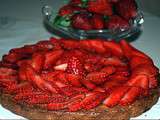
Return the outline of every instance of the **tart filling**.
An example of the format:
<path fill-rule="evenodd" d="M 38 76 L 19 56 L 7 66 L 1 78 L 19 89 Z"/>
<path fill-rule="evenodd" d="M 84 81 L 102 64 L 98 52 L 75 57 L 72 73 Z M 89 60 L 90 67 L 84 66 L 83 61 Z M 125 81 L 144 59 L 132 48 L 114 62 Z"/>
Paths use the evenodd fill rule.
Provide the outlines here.
<path fill-rule="evenodd" d="M 118 44 L 114 41 L 107 41 L 99 39 L 85 40 L 80 41 L 67 39 L 59 39 L 51 38 L 47 41 L 41 41 L 33 45 L 25 45 L 24 47 L 11 49 L 7 55 L 4 55 L 0 64 L 0 88 L 3 93 L 13 95 L 12 99 L 17 103 L 27 104 L 29 106 L 36 106 L 40 108 L 53 111 L 62 110 L 72 112 L 82 110 L 89 110 L 97 107 L 102 104 L 107 107 L 113 107 L 117 105 L 125 106 L 131 104 L 141 98 L 150 96 L 152 89 L 157 88 L 157 78 L 159 70 L 155 66 L 151 58 L 142 52 L 132 46 L 124 40 L 121 40 Z"/>

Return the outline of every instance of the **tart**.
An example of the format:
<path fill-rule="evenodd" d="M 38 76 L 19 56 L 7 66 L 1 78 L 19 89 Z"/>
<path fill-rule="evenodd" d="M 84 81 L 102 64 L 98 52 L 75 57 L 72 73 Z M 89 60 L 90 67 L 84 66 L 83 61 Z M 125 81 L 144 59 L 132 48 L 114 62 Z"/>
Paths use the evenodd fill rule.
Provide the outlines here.
<path fill-rule="evenodd" d="M 20 48 L 11 49 L 8 54 L 4 55 L 0 64 L 0 80 L 1 102 L 2 106 L 15 113 L 30 119 L 46 119 L 57 120 L 68 119 L 83 120 L 115 119 L 119 120 L 123 119 L 126 120 L 132 117 L 136 117 L 152 107 L 158 100 L 158 78 L 159 70 L 154 64 L 151 58 L 142 52 L 138 50 L 124 40 L 122 40 L 118 43 L 113 40 L 109 41 L 100 39 L 90 39 L 78 41 L 78 40 L 49 38 L 49 40 L 41 41 L 32 45 L 26 45 Z"/>

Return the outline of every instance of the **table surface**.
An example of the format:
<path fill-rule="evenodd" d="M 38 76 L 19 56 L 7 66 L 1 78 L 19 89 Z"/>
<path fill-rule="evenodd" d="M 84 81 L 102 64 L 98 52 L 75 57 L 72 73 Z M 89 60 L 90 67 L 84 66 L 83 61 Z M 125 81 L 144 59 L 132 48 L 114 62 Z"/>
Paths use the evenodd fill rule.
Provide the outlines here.
<path fill-rule="evenodd" d="M 41 10 L 42 6 L 46 3 L 54 6 L 55 11 L 59 8 L 61 4 L 65 4 L 63 0 L 47 0 L 43 3 L 40 2 L 40 0 L 11 0 L 1 0 L 0 9 L 0 56 L 1 56 L 9 51 L 8 50 L 15 47 L 19 47 L 25 44 L 29 44 L 34 43 L 40 40 L 44 40 L 47 39 L 52 36 L 51 34 L 46 31 L 42 23 L 42 19 Z M 160 68 L 160 18 L 147 13 L 145 13 L 145 21 L 142 35 L 135 41 L 131 43 L 135 46 L 135 47 L 148 54 L 153 59 L 156 66 Z M 150 110 L 135 119 L 160 119 L 160 99 L 157 104 L 150 109 Z M 26 119 L 24 118 L 16 115 L 7 110 L 0 106 L 0 119 Z"/>

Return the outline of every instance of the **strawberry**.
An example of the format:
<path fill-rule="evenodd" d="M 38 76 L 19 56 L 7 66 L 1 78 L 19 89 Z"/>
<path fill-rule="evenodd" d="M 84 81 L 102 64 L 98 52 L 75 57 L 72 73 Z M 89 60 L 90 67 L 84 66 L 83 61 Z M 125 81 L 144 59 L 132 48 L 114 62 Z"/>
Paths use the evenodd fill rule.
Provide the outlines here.
<path fill-rule="evenodd" d="M 150 89 L 155 88 L 159 85 L 158 84 L 157 76 L 155 77 L 150 77 L 149 80 L 149 88 L 152 88 Z"/>
<path fill-rule="evenodd" d="M 90 80 L 84 79 L 79 80 L 81 81 L 81 82 L 87 89 L 92 90 L 96 88 L 96 85 L 89 81 Z"/>
<path fill-rule="evenodd" d="M 96 51 L 94 52 L 101 53 L 105 53 L 106 51 L 105 46 L 104 48 L 102 40 L 96 39 L 94 40 L 87 40 L 89 41 L 90 49 L 92 49 Z"/>
<path fill-rule="evenodd" d="M 108 0 L 89 0 L 88 3 L 88 8 L 87 8 L 89 12 L 96 13 L 109 16 L 113 14 L 112 7 L 112 6 L 109 2 Z"/>
<path fill-rule="evenodd" d="M 81 87 L 81 85 L 80 81 L 81 77 L 79 75 L 73 74 L 66 74 L 66 78 L 68 82 L 72 85 L 77 87 Z"/>
<path fill-rule="evenodd" d="M 148 90 L 149 88 L 149 80 L 147 76 L 142 74 L 143 75 L 139 75 L 132 78 L 126 83 L 127 85 L 132 86 L 143 88 L 144 90 Z"/>
<path fill-rule="evenodd" d="M 108 107 L 113 107 L 118 104 L 123 97 L 128 91 L 130 87 L 126 86 L 120 86 L 118 87 L 117 87 L 114 89 L 113 90 L 109 96 L 103 101 L 103 104 L 107 106 Z"/>
<path fill-rule="evenodd" d="M 49 41 L 48 41 L 44 40 L 46 41 L 41 41 L 36 44 L 36 48 L 40 51 L 46 51 L 54 49 L 54 45 Z"/>
<path fill-rule="evenodd" d="M 54 51 L 55 50 L 51 51 L 45 54 L 45 60 L 44 65 L 44 69 L 48 69 L 50 67 L 54 64 L 56 63 L 54 62 L 58 61 L 56 60 L 60 58 L 63 53 L 63 50 L 56 50 Z"/>
<path fill-rule="evenodd" d="M 98 93 L 96 96 L 95 101 L 93 96 L 92 101 L 93 99 L 92 103 L 85 105 L 84 108 L 85 110 L 89 110 L 96 107 L 100 104 L 101 104 L 101 102 L 105 99 L 106 95 L 107 94 L 102 93 Z"/>
<path fill-rule="evenodd" d="M 128 20 L 132 18 L 136 17 L 137 13 L 137 8 L 135 0 L 121 0 L 114 6 L 116 6 L 116 10 L 119 15 L 121 15 L 121 17 L 126 18 L 124 19 Z"/>
<path fill-rule="evenodd" d="M 102 64 L 106 66 L 108 65 L 115 66 L 126 66 L 126 63 L 122 61 L 122 60 L 117 57 L 111 57 L 107 58 L 102 58 L 100 62 Z"/>
<path fill-rule="evenodd" d="M 39 72 L 41 70 L 44 63 L 44 55 L 41 53 L 34 53 L 32 56 L 31 66 L 33 67 L 35 71 Z"/>
<path fill-rule="evenodd" d="M 106 77 L 113 73 L 114 71 L 115 70 L 111 70 L 107 69 L 101 72 L 93 72 L 89 73 L 86 77 L 86 79 L 96 84 L 101 84 L 107 80 Z"/>
<path fill-rule="evenodd" d="M 123 105 L 127 105 L 132 103 L 137 99 L 135 98 L 139 97 L 142 91 L 141 92 L 141 88 L 137 87 L 131 87 L 128 91 L 120 101 L 120 104 Z"/>
<path fill-rule="evenodd" d="M 103 29 L 104 27 L 104 23 L 103 16 L 96 14 L 95 13 L 92 17 L 91 21 L 93 29 Z"/>
<path fill-rule="evenodd" d="M 105 25 L 106 27 L 107 28 L 111 30 L 121 30 L 121 31 L 125 30 L 129 28 L 129 23 L 124 19 L 116 15 L 114 15 L 110 17 L 109 21 L 107 21 Z"/>
<path fill-rule="evenodd" d="M 73 15 L 71 25 L 72 23 L 72 27 L 76 29 L 89 30 L 93 29 L 92 28 L 92 26 L 90 22 L 89 15 L 86 13 L 81 13 Z"/>
<path fill-rule="evenodd" d="M 46 91 L 46 90 L 52 93 L 57 93 L 56 87 L 55 89 L 50 83 L 46 81 L 38 74 L 36 72 L 32 67 L 28 66 L 26 68 L 26 72 L 27 80 L 36 85 L 36 86 L 44 91 Z"/>
<path fill-rule="evenodd" d="M 153 65 L 153 61 L 149 59 L 147 59 L 143 57 L 137 56 L 133 56 L 131 60 L 130 59 L 130 63 L 131 69 L 132 69 L 136 67 L 141 64 L 148 64 Z"/>
<path fill-rule="evenodd" d="M 61 7 L 58 14 L 61 16 L 71 15 L 73 13 L 72 6 L 70 5 L 66 5 L 62 7 Z"/>
<path fill-rule="evenodd" d="M 121 0 L 109 0 L 109 2 L 114 3 L 116 3 L 120 1 Z"/>
<path fill-rule="evenodd" d="M 83 75 L 84 73 L 82 62 L 81 63 L 80 59 L 74 56 L 70 57 L 72 58 L 69 58 L 67 69 L 67 71 L 66 69 L 67 73 L 78 75 Z"/>
<path fill-rule="evenodd" d="M 118 43 L 111 41 L 104 41 L 103 44 L 106 49 L 109 49 L 112 54 L 119 57 L 123 57 L 124 55 L 123 51 L 121 47 Z"/>
<path fill-rule="evenodd" d="M 150 59 L 147 55 L 140 51 L 135 48 L 128 43 L 127 42 L 127 41 L 123 39 L 123 40 L 120 41 L 120 44 L 126 57 L 129 59 L 133 57 L 133 56 L 137 56 L 147 58 L 145 59 Z"/>

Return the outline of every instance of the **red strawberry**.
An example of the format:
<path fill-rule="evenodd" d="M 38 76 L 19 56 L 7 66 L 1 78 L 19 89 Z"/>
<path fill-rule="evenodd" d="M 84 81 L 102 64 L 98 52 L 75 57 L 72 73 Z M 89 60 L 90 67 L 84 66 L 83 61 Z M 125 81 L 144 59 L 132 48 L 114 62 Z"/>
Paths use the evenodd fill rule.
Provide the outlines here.
<path fill-rule="evenodd" d="M 72 85 L 77 87 L 81 87 L 81 83 L 80 82 L 81 76 L 74 74 L 66 74 L 66 78 L 68 82 Z"/>
<path fill-rule="evenodd" d="M 114 55 L 119 57 L 123 57 L 124 55 L 123 51 L 121 47 L 118 43 L 111 41 L 104 41 L 104 43 L 103 43 L 105 48 L 110 50 L 110 52 Z"/>
<path fill-rule="evenodd" d="M 112 7 L 112 6 L 109 2 L 108 0 L 89 0 L 88 3 L 88 8 L 87 8 L 89 12 L 98 13 L 98 14 L 107 15 L 108 16 L 109 14 L 109 16 L 113 14 Z"/>
<path fill-rule="evenodd" d="M 90 80 L 85 79 L 81 79 L 81 83 L 87 88 L 90 90 L 92 90 L 96 88 L 96 85 L 89 81 Z"/>
<path fill-rule="evenodd" d="M 147 59 L 143 57 L 137 56 L 133 56 L 133 57 L 130 61 L 131 70 L 132 69 L 136 67 L 141 64 L 148 64 L 153 65 L 153 61 L 151 59 Z"/>
<path fill-rule="evenodd" d="M 126 86 L 119 86 L 121 87 L 117 87 L 114 89 L 113 90 L 109 96 L 104 100 L 103 104 L 104 104 L 108 107 L 112 107 L 118 104 L 125 94 L 126 94 L 130 87 Z"/>
<path fill-rule="evenodd" d="M 141 92 L 141 88 L 137 87 L 131 87 L 129 90 L 120 101 L 120 104 L 123 105 L 127 105 L 132 103 L 137 99 L 135 98 L 139 97 L 142 91 Z"/>
<path fill-rule="evenodd" d="M 159 85 L 158 84 L 157 76 L 153 77 L 150 77 L 149 80 L 149 88 L 152 88 L 150 89 L 155 88 Z"/>
<path fill-rule="evenodd" d="M 31 66 L 33 67 L 35 71 L 39 72 L 41 70 L 44 63 L 44 55 L 41 53 L 34 53 L 32 56 Z"/>
<path fill-rule="evenodd" d="M 104 23 L 103 16 L 96 14 L 95 13 L 92 17 L 91 21 L 93 29 L 103 29 L 104 27 Z"/>
<path fill-rule="evenodd" d="M 79 48 L 79 42 L 78 42 L 75 40 L 63 40 L 63 39 L 59 42 L 62 44 L 60 45 L 64 47 L 62 48 L 68 49 L 72 49 Z"/>
<path fill-rule="evenodd" d="M 109 2 L 116 3 L 120 1 L 121 0 L 109 0 Z"/>
<path fill-rule="evenodd" d="M 28 66 L 26 66 L 26 72 L 27 80 L 34 84 L 39 88 L 45 91 L 47 90 L 48 91 L 52 93 L 57 93 L 57 91 L 50 83 L 46 81 L 38 74 L 36 72 L 32 67 Z"/>
<path fill-rule="evenodd" d="M 106 51 L 105 46 L 104 48 L 102 40 L 98 39 L 94 39 L 96 40 L 88 40 L 89 42 L 90 47 L 89 48 L 93 50 L 95 50 L 95 52 L 100 53 L 105 53 Z"/>
<path fill-rule="evenodd" d="M 108 65 L 115 66 L 126 66 L 127 64 L 117 57 L 111 57 L 107 58 L 102 58 L 100 62 L 102 64 L 106 66 Z"/>
<path fill-rule="evenodd" d="M 83 75 L 84 73 L 83 66 L 81 60 L 78 58 L 73 56 L 69 58 L 67 69 L 67 73 L 78 75 Z"/>
<path fill-rule="evenodd" d="M 106 97 L 106 94 L 103 93 L 97 93 L 95 98 L 94 97 L 92 98 L 93 101 L 91 103 L 84 106 L 84 109 L 86 109 L 86 110 L 90 110 L 90 109 L 94 108 L 100 104 L 101 104 L 102 101 L 103 101 L 105 98 Z M 82 102 L 82 103 L 84 103 Z M 95 99 L 95 100 L 94 99 Z"/>
<path fill-rule="evenodd" d="M 72 19 L 72 23 L 71 23 L 73 28 L 78 29 L 87 30 L 91 30 L 92 28 L 92 26 L 90 22 L 89 15 L 85 13 L 79 13 L 81 14 L 77 14 L 73 15 Z"/>
<path fill-rule="evenodd" d="M 149 88 L 149 80 L 147 76 L 142 74 L 143 75 L 138 75 L 130 79 L 127 83 L 127 85 L 132 86 L 143 88 L 144 90 L 148 90 Z"/>
<path fill-rule="evenodd" d="M 62 7 L 61 7 L 58 14 L 61 16 L 71 15 L 73 13 L 72 6 L 70 5 L 66 5 Z"/>
<path fill-rule="evenodd" d="M 63 63 L 65 64 L 62 64 L 54 66 L 55 71 L 56 70 L 65 71 L 67 68 L 68 64 L 67 63 Z"/>
<path fill-rule="evenodd" d="M 41 41 L 36 44 L 36 48 L 40 51 L 45 51 L 54 49 L 54 45 L 49 41 L 48 41 L 44 40 L 46 41 Z"/>
<path fill-rule="evenodd" d="M 127 21 L 120 17 L 116 15 L 112 16 L 111 16 L 109 20 L 110 21 L 107 21 L 105 25 L 106 27 L 107 28 L 111 30 L 123 30 L 121 31 L 128 29 L 129 27 L 129 23 Z"/>
<path fill-rule="evenodd" d="M 106 91 L 109 92 L 113 89 L 111 88 L 115 89 L 113 88 L 121 85 L 121 84 L 119 80 L 115 79 L 110 79 L 106 81 L 103 86 Z"/>
<path fill-rule="evenodd" d="M 133 56 L 137 56 L 147 58 L 145 59 L 150 59 L 147 55 L 140 51 L 135 48 L 128 43 L 127 42 L 127 41 L 123 39 L 123 40 L 120 41 L 120 44 L 126 57 L 129 59 L 133 57 Z"/>
<path fill-rule="evenodd" d="M 118 14 L 122 15 L 120 16 L 124 18 L 127 20 L 131 19 L 132 18 L 136 17 L 137 13 L 137 8 L 135 0 L 121 0 L 115 5 L 116 7 L 116 12 L 117 10 Z"/>
<path fill-rule="evenodd" d="M 50 67 L 54 64 L 56 63 L 54 62 L 58 61 L 56 60 L 60 58 L 63 53 L 63 50 L 54 50 L 56 51 L 51 51 L 45 54 L 45 60 L 44 65 L 44 69 L 48 69 Z"/>
<path fill-rule="evenodd" d="M 96 84 L 101 84 L 107 80 L 106 77 L 114 72 L 114 70 L 111 70 L 107 69 L 101 72 L 93 72 L 89 73 L 86 77 L 86 79 Z"/>

